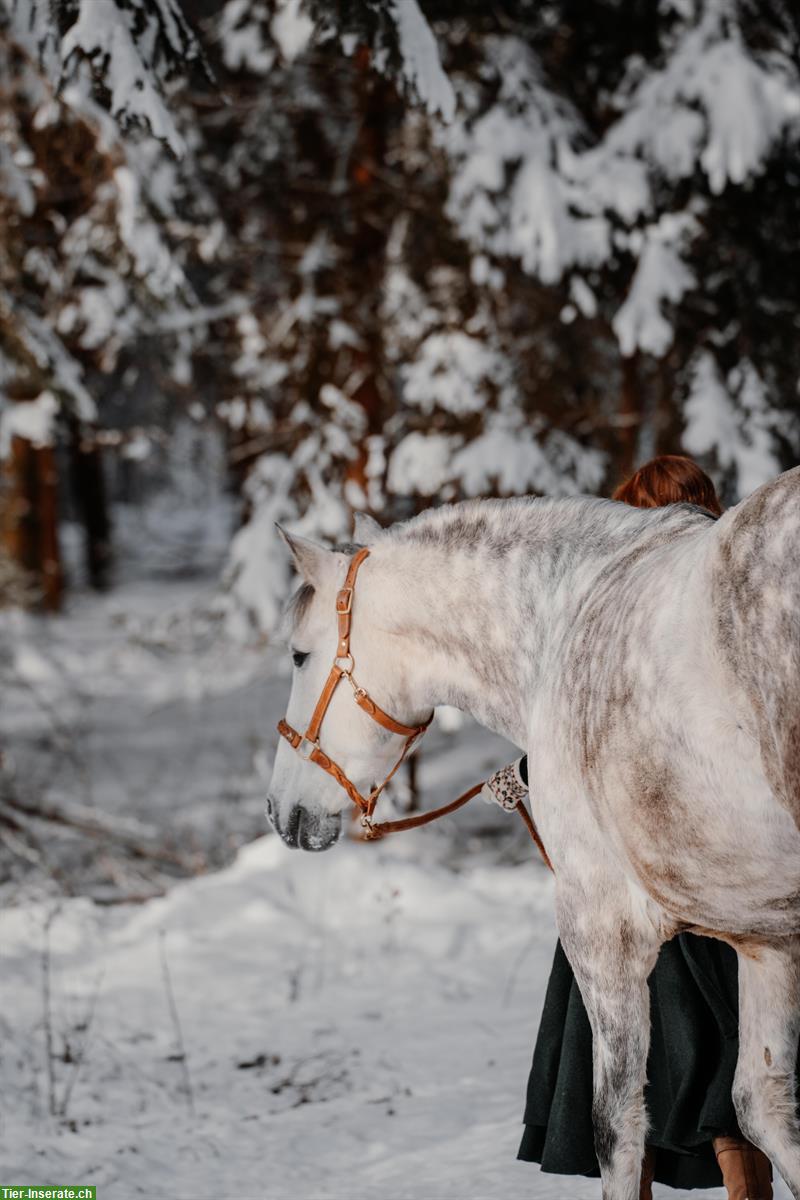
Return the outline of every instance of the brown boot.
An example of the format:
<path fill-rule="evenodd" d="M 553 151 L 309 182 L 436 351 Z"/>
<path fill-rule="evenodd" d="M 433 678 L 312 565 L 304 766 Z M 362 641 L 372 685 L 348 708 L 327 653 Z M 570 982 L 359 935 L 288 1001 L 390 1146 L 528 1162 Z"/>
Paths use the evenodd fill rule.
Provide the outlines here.
<path fill-rule="evenodd" d="M 640 1185 L 639 1200 L 652 1200 L 652 1184 L 654 1180 L 655 1162 L 655 1150 L 648 1146 L 645 1150 L 645 1154 L 642 1163 L 641 1180 Z"/>
<path fill-rule="evenodd" d="M 743 1138 L 719 1137 L 713 1140 L 714 1149 L 723 1177 L 723 1182 L 730 1200 L 772 1200 L 772 1168 L 769 1160 L 763 1152 Z"/>

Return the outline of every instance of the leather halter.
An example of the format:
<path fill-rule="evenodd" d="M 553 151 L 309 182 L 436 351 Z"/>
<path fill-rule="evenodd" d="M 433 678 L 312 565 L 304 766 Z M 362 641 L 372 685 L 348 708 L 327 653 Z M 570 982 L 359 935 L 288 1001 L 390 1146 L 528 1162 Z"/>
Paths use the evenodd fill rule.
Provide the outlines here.
<path fill-rule="evenodd" d="M 353 674 L 354 662 L 350 647 L 350 637 L 355 581 L 360 566 L 369 555 L 369 549 L 365 547 L 358 550 L 350 561 L 343 588 L 338 591 L 335 604 L 338 627 L 337 652 L 305 733 L 301 734 L 281 718 L 276 729 L 303 758 L 314 763 L 334 778 L 347 793 L 353 804 L 361 810 L 361 823 L 365 840 L 375 840 L 387 833 L 415 828 L 457 810 L 481 791 L 484 783 L 478 783 L 453 801 L 436 809 L 388 822 L 374 823 L 372 819 L 379 796 L 414 746 L 428 728 L 433 718 L 433 711 L 425 722 L 412 727 L 398 721 L 383 710 L 356 681 Z M 398 759 L 386 778 L 365 797 L 358 790 L 339 765 L 322 750 L 319 743 L 320 729 L 334 694 L 342 679 L 348 679 L 355 701 L 364 712 L 385 729 L 406 738 Z M 525 806 L 520 802 L 516 806 L 548 869 L 553 869 L 535 825 Z"/>
<path fill-rule="evenodd" d="M 277 730 L 302 757 L 316 764 L 332 776 L 347 793 L 352 802 L 361 810 L 361 822 L 368 840 L 382 835 L 371 820 L 380 794 L 399 768 L 413 746 L 430 725 L 434 713 L 422 724 L 410 727 L 387 714 L 356 681 L 353 675 L 354 662 L 350 647 L 350 636 L 354 590 L 358 569 L 369 554 L 368 548 L 361 548 L 351 559 L 343 587 L 338 591 L 335 603 L 338 627 L 338 642 L 336 656 L 304 735 L 297 732 L 283 719 L 278 723 Z M 322 750 L 319 743 L 320 729 L 334 694 L 342 679 L 346 679 L 351 686 L 354 700 L 364 712 L 388 731 L 405 737 L 405 742 L 399 758 L 385 779 L 365 797 L 358 790 L 339 765 Z"/>

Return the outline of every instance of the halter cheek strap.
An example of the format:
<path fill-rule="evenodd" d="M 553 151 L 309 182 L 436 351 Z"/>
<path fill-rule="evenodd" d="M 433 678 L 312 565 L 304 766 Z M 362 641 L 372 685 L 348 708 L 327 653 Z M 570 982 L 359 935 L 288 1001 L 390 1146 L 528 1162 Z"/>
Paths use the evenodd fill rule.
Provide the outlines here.
<path fill-rule="evenodd" d="M 383 710 L 356 681 L 353 674 L 354 662 L 350 647 L 350 639 L 355 583 L 359 567 L 369 555 L 368 548 L 361 548 L 351 559 L 342 589 L 337 594 L 335 603 L 338 629 L 338 639 L 336 655 L 304 735 L 300 734 L 283 719 L 277 725 L 278 731 L 302 757 L 318 766 L 334 778 L 345 791 L 354 805 L 361 810 L 361 822 L 366 840 L 374 840 L 388 833 L 415 828 L 457 810 L 481 791 L 482 783 L 476 785 L 450 803 L 430 811 L 383 823 L 374 823 L 372 819 L 379 796 L 433 719 L 433 712 L 426 721 L 416 726 L 409 726 L 397 720 Z M 405 737 L 405 742 L 399 757 L 386 778 L 365 797 L 358 790 L 342 769 L 320 746 L 319 740 L 322 723 L 338 686 L 343 678 L 350 684 L 355 702 L 373 720 L 391 733 Z M 521 801 L 517 808 L 547 866 L 552 868 L 535 825 Z"/>

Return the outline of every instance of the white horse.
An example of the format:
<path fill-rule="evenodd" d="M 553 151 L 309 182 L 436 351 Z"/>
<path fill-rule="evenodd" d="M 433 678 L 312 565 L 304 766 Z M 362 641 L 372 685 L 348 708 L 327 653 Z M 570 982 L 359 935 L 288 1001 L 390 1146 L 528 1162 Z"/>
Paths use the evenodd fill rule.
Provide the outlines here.
<path fill-rule="evenodd" d="M 800 467 L 762 488 L 717 521 L 689 504 L 647 511 L 596 499 L 475 501 L 431 511 L 387 531 L 362 523 L 355 534 L 370 546 L 353 596 L 351 646 L 359 684 L 386 710 L 408 726 L 424 724 L 433 705 L 453 704 L 528 752 L 532 810 L 555 869 L 557 928 L 580 987 L 593 1029 L 595 1137 L 605 1200 L 637 1200 L 647 1120 L 643 1097 L 649 1038 L 648 977 L 662 943 L 684 929 L 722 938 L 739 952 L 740 1051 L 733 1096 L 742 1132 L 764 1150 L 800 1199 L 800 1128 L 795 1111 L 794 1076 L 800 1017 Z M 285 534 L 304 582 L 289 609 L 295 669 L 287 718 L 299 730 L 309 719 L 338 649 L 334 604 L 356 547 L 331 550 Z M 288 845 L 321 850 L 336 841 L 348 797 L 334 779 L 281 743 L 267 802 L 275 828 Z M 337 689 L 321 723 L 320 746 L 361 790 L 388 772 L 403 741 L 354 705 L 349 687 Z"/>

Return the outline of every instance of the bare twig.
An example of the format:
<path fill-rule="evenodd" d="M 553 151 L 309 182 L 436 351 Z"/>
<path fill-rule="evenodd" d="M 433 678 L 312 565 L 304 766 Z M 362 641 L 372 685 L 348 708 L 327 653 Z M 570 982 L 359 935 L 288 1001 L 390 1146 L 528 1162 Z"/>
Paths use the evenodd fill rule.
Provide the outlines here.
<path fill-rule="evenodd" d="M 183 1077 L 184 1089 L 190 1114 L 194 1115 L 194 1097 L 188 1065 L 188 1060 L 178 1011 L 173 990 L 166 951 L 165 936 L 165 930 L 161 929 L 159 933 L 159 949 L 162 973 L 179 1053 L 174 1057 L 179 1061 Z"/>
<path fill-rule="evenodd" d="M 197 860 L 167 849 L 158 844 L 156 831 L 129 818 L 118 816 L 113 818 L 101 817 L 96 810 L 80 805 L 59 805 L 40 799 L 34 802 L 22 801 L 17 795 L 7 795 L 0 803 L 0 819 L 6 818 L 9 808 L 27 817 L 66 826 L 93 837 L 105 838 L 111 842 L 122 846 L 137 856 L 178 866 L 190 873 L 195 873 L 199 865 Z"/>
<path fill-rule="evenodd" d="M 9 828 L 4 828 L 0 823 L 0 840 L 10 853 L 24 862 L 37 866 L 42 866 L 42 856 L 23 836 L 19 836 Z"/>
<path fill-rule="evenodd" d="M 520 951 L 517 958 L 508 975 L 505 985 L 501 1004 L 504 1008 L 508 1006 L 511 1000 L 516 985 L 517 979 L 526 959 L 535 945 L 535 938 L 525 942 Z"/>
<path fill-rule="evenodd" d="M 90 1000 L 84 1028 L 84 1035 L 74 1059 L 73 1069 L 66 1084 L 60 1108 L 60 1117 L 66 1121 L 70 1099 L 82 1065 L 84 1061 L 91 1033 L 97 1002 L 105 972 L 104 964 L 98 972 Z"/>
<path fill-rule="evenodd" d="M 12 854 L 25 861 L 38 866 L 49 874 L 67 896 L 74 894 L 71 883 L 61 870 L 51 860 L 40 840 L 31 827 L 31 819 L 23 813 L 14 811 L 11 806 L 0 800 L 0 840 Z"/>
<path fill-rule="evenodd" d="M 54 1057 L 52 1019 L 51 968 L 50 935 L 51 927 L 60 911 L 60 905 L 56 905 L 50 912 L 45 922 L 43 933 L 43 941 L 41 961 L 42 975 L 42 990 L 47 1082 L 48 1082 L 48 1108 L 51 1116 L 56 1116 L 57 1111 L 55 1089 Z"/>
<path fill-rule="evenodd" d="M 85 762 L 76 752 L 73 745 L 76 730 L 63 722 L 56 706 L 48 699 L 37 685 L 15 672 L 12 680 L 15 685 L 27 691 L 50 724 L 56 746 L 72 764 L 82 779 L 87 793 L 91 791 L 90 782 Z"/>
<path fill-rule="evenodd" d="M 140 905 L 164 896 L 166 892 L 163 887 L 159 890 L 154 889 L 148 891 L 120 893 L 99 896 L 94 894 L 91 899 L 95 905 L 107 907 L 130 905 Z"/>

